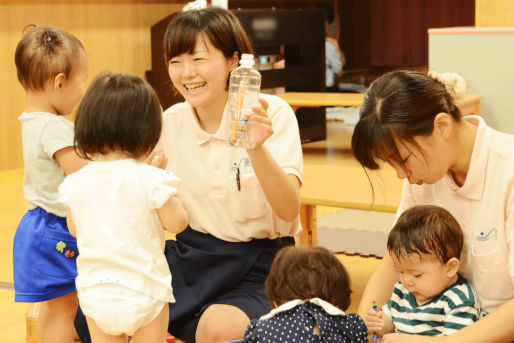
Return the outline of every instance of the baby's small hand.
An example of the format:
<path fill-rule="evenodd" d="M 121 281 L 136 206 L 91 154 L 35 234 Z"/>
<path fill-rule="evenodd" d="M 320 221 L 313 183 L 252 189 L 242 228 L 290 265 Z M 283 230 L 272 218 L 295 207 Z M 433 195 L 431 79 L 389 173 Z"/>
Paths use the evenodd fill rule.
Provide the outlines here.
<path fill-rule="evenodd" d="M 385 322 L 383 316 L 384 316 L 383 311 L 381 311 L 369 310 L 367 314 L 366 318 L 364 318 L 365 323 L 368 329 L 368 332 L 381 334 L 385 327 Z"/>

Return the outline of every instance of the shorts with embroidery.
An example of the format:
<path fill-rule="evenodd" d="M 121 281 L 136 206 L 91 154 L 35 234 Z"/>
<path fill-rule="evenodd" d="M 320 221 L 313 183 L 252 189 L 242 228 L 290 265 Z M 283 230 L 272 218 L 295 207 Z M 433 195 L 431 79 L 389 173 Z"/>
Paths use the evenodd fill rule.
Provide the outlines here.
<path fill-rule="evenodd" d="M 76 260 L 78 253 L 76 240 L 69 232 L 67 227 L 66 218 L 56 216 L 38 207 L 27 212 L 20 221 L 13 241 L 13 258 L 15 302 L 38 302 L 53 299 L 75 291 L 75 279 L 77 275 Z"/>

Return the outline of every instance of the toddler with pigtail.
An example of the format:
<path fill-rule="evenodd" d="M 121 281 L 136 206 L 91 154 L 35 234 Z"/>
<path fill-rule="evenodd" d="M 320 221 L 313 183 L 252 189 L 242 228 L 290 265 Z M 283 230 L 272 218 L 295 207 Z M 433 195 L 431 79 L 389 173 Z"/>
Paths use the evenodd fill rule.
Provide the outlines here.
<path fill-rule="evenodd" d="M 70 235 L 66 222 L 66 206 L 59 200 L 58 188 L 65 177 L 85 165 L 85 161 L 77 156 L 73 148 L 74 136 L 74 124 L 62 116 L 70 114 L 84 95 L 89 63 L 88 58 L 80 41 L 70 33 L 54 27 L 33 26 L 23 37 L 16 47 L 15 60 L 18 78 L 26 93 L 26 109 L 18 118 L 21 123 L 24 165 L 24 196 L 28 203 L 28 211 L 21 220 L 15 234 L 13 245 L 13 258 L 15 302 L 43 302 L 38 320 L 37 331 L 39 342 L 64 343 L 73 342 L 74 335 L 73 322 L 77 306 L 77 298 L 75 286 L 77 247 L 75 238 Z"/>

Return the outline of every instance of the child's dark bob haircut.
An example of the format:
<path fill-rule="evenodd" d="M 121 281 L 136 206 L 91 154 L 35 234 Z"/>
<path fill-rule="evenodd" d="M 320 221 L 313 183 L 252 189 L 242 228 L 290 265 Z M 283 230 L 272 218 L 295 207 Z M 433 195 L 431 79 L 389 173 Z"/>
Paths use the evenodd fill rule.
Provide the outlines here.
<path fill-rule="evenodd" d="M 80 53 L 86 54 L 81 42 L 73 35 L 63 30 L 53 27 L 35 25 L 32 29 L 25 34 L 18 44 L 15 51 L 15 63 L 17 70 L 17 77 L 24 89 L 36 91 L 44 89 L 45 83 L 50 79 L 61 73 L 68 77 L 72 70 L 75 62 Z"/>
<path fill-rule="evenodd" d="M 454 120 L 459 121 L 461 114 L 452 97 L 447 91 L 444 84 L 416 71 L 400 70 L 387 73 L 376 79 L 370 86 L 366 93 L 360 112 L 360 119 L 355 128 L 352 137 L 352 149 L 357 160 L 365 167 L 371 169 L 379 169 L 378 159 L 388 161 L 393 160 L 403 167 L 404 165 L 395 142 L 395 138 L 411 143 L 423 152 L 413 138 L 415 136 L 427 136 L 431 134 L 434 128 L 433 124 L 435 116 L 440 113 L 450 114 Z"/>
<path fill-rule="evenodd" d="M 253 49 L 244 29 L 239 20 L 232 12 L 219 7 L 210 7 L 205 9 L 193 10 L 188 10 L 177 15 L 170 23 L 165 34 L 164 43 L 165 59 L 166 65 L 173 57 L 188 53 L 192 53 L 196 46 L 197 41 L 200 37 L 209 40 L 213 46 L 222 52 L 226 58 L 231 58 L 237 52 L 239 58 L 244 53 L 253 53 Z"/>
<path fill-rule="evenodd" d="M 290 246 L 280 250 L 274 258 L 265 286 L 271 307 L 275 307 L 292 300 L 299 299 L 307 300 L 316 297 L 331 303 L 344 311 L 349 307 L 351 301 L 350 297 L 351 293 L 349 275 L 342 263 L 338 260 L 336 256 L 323 247 L 311 247 L 307 248 Z"/>
<path fill-rule="evenodd" d="M 149 154 L 155 147 L 160 137 L 162 122 L 162 110 L 158 99 L 152 87 L 145 81 L 137 76 L 117 73 L 102 73 L 93 81 L 80 104 L 77 111 L 75 122 L 75 149 L 81 157 L 90 159 L 90 154 L 103 154 L 113 150 L 120 150 L 132 154 L 136 158 Z"/>
<path fill-rule="evenodd" d="M 459 259 L 463 245 L 463 234 L 460 226 L 454 217 L 446 210 L 440 207 L 431 205 L 422 205 L 412 207 L 403 212 L 388 236 L 387 248 L 390 254 L 394 255 L 399 260 L 408 259 L 410 254 L 430 254 L 435 256 L 440 262 L 445 263 L 453 257 Z"/>

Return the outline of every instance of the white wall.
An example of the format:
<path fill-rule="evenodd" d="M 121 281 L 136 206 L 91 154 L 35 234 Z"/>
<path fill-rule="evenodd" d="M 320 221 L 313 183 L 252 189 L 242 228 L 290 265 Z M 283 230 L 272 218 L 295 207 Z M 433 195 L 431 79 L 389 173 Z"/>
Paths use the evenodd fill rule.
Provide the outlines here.
<path fill-rule="evenodd" d="M 485 97 L 481 100 L 482 108 L 482 114 L 488 125 L 498 130 L 514 134 L 514 27 L 504 28 L 487 28 L 461 27 L 459 28 L 429 29 L 429 69 L 440 72 L 452 71 L 461 74 L 468 83 L 468 94 L 481 94 Z"/>

